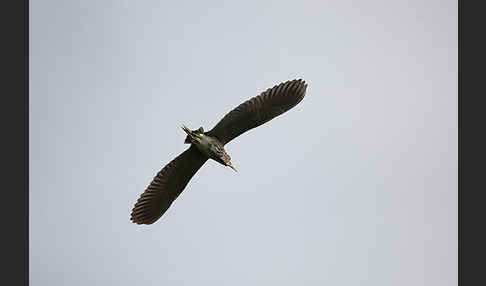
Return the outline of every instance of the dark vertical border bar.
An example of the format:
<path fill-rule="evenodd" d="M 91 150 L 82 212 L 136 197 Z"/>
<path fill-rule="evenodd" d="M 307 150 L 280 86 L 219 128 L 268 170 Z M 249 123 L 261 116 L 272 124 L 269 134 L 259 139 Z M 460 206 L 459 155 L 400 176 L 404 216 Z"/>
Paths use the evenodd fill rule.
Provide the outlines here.
<path fill-rule="evenodd" d="M 24 195 L 25 207 L 25 216 L 24 218 L 25 226 L 23 230 L 25 240 L 24 244 L 25 250 L 22 254 L 23 260 L 22 262 L 25 273 L 24 279 L 20 280 L 26 285 L 29 285 L 29 212 L 29 141 L 29 69 L 29 0 L 23 0 L 23 11 L 24 17 L 23 21 L 25 25 L 23 28 L 23 36 L 24 40 L 23 44 L 24 66 L 24 88 L 23 92 L 24 102 L 24 117 L 25 122 L 23 122 L 24 134 L 24 149 L 25 155 L 23 159 L 24 164 L 23 167 L 25 175 L 24 186 L 25 191 Z"/>
<path fill-rule="evenodd" d="M 484 101 L 485 95 L 485 64 L 484 18 L 484 9 L 481 1 L 458 1 L 458 52 L 458 118 L 459 122 L 458 129 L 458 178 L 459 182 L 458 197 L 458 250 L 458 263 L 459 285 L 485 285 L 484 268 L 485 239 L 484 230 L 484 220 L 485 200 L 481 198 L 486 189 L 484 181 L 485 159 L 485 126 L 484 122 L 486 113 Z"/>
<path fill-rule="evenodd" d="M 1 79 L 2 87 L 2 111 L 0 115 L 1 129 L 1 137 L 3 155 L 1 159 L 2 173 L 2 205 L 1 209 L 2 217 L 1 229 L 2 245 L 2 285 L 28 285 L 29 279 L 28 258 L 29 240 L 28 236 L 29 230 L 28 200 L 29 196 L 29 177 L 28 159 L 29 145 L 28 138 L 29 134 L 28 125 L 29 99 L 28 95 L 29 89 L 28 83 L 29 75 L 29 54 L 28 43 L 29 11 L 28 0 L 2 1 L 0 8 L 1 13 L 0 22 L 2 39 L 1 43 L 2 49 Z"/>

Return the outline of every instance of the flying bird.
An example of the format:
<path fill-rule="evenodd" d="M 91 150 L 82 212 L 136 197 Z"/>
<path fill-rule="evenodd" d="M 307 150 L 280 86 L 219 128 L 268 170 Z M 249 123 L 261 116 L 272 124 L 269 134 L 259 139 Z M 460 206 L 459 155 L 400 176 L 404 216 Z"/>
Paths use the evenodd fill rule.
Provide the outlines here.
<path fill-rule="evenodd" d="M 158 172 L 150 184 L 137 201 L 131 212 L 131 221 L 137 224 L 151 224 L 155 222 L 165 213 L 172 203 L 180 194 L 194 175 L 208 159 L 212 159 L 221 164 L 236 170 L 231 162 L 231 158 L 224 149 L 225 145 L 238 136 L 249 130 L 259 126 L 284 113 L 299 103 L 305 97 L 307 85 L 301 78 L 281 83 L 244 102 L 223 117 L 208 133 L 201 127 L 195 130 L 191 130 L 183 124 L 182 129 L 187 133 L 184 144 L 190 144 L 190 147 L 174 159 Z"/>

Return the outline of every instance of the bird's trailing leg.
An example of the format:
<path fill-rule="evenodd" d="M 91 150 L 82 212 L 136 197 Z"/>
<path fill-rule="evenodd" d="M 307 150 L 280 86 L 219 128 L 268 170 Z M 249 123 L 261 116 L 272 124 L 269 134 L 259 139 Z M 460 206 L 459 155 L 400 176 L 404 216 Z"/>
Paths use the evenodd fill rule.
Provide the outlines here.
<path fill-rule="evenodd" d="M 183 125 L 182 128 L 187 134 L 187 135 L 184 142 L 186 144 L 191 144 L 193 140 L 194 140 L 196 136 L 195 132 L 191 131 L 187 126 Z"/>
<path fill-rule="evenodd" d="M 183 125 L 182 128 L 189 136 L 190 134 L 191 136 L 192 132 L 187 126 Z"/>

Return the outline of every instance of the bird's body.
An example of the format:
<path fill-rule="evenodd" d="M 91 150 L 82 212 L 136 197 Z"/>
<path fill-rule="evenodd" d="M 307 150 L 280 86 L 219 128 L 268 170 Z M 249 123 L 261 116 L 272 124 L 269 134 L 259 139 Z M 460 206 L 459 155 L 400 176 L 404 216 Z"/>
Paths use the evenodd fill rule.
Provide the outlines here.
<path fill-rule="evenodd" d="M 158 220 L 166 211 L 183 190 L 191 178 L 208 159 L 212 159 L 223 165 L 231 168 L 236 171 L 231 162 L 231 158 L 225 150 L 224 146 L 236 137 L 249 130 L 259 126 L 282 114 L 296 105 L 304 98 L 307 84 L 300 79 L 285 82 L 268 89 L 259 95 L 244 102 L 223 117 L 214 128 L 205 133 L 202 127 L 196 130 L 191 130 L 185 126 L 181 127 L 187 134 L 184 143 L 191 145 L 188 149 L 175 158 L 160 171 L 137 201 L 131 213 L 131 220 L 138 224 L 151 224 Z"/>
<path fill-rule="evenodd" d="M 229 166 L 236 171 L 232 165 L 230 156 L 226 152 L 223 145 L 217 138 L 204 134 L 204 131 L 202 127 L 196 130 L 191 131 L 190 129 L 185 126 L 181 127 L 187 134 L 186 140 L 184 142 L 187 144 L 191 144 L 195 145 L 198 150 L 203 154 L 209 158 L 212 159 L 225 166 Z"/>

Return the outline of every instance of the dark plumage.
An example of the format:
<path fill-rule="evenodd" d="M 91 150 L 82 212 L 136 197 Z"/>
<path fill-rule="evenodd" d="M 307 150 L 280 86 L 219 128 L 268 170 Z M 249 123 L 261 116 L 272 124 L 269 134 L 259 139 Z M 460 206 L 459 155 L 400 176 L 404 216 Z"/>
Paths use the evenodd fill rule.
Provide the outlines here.
<path fill-rule="evenodd" d="M 160 171 L 137 201 L 131 213 L 131 220 L 138 224 L 151 224 L 158 220 L 166 211 L 183 190 L 191 178 L 208 159 L 212 159 L 235 170 L 231 162 L 231 158 L 224 149 L 224 145 L 243 133 L 251 129 L 259 126 L 297 105 L 305 96 L 307 84 L 303 80 L 299 79 L 285 82 L 268 89 L 259 95 L 248 100 L 238 106 L 221 119 L 215 127 L 206 133 L 202 127 L 196 130 L 190 130 L 184 125 L 183 129 L 187 134 L 184 143 L 191 144 L 189 148 L 174 159 Z"/>

